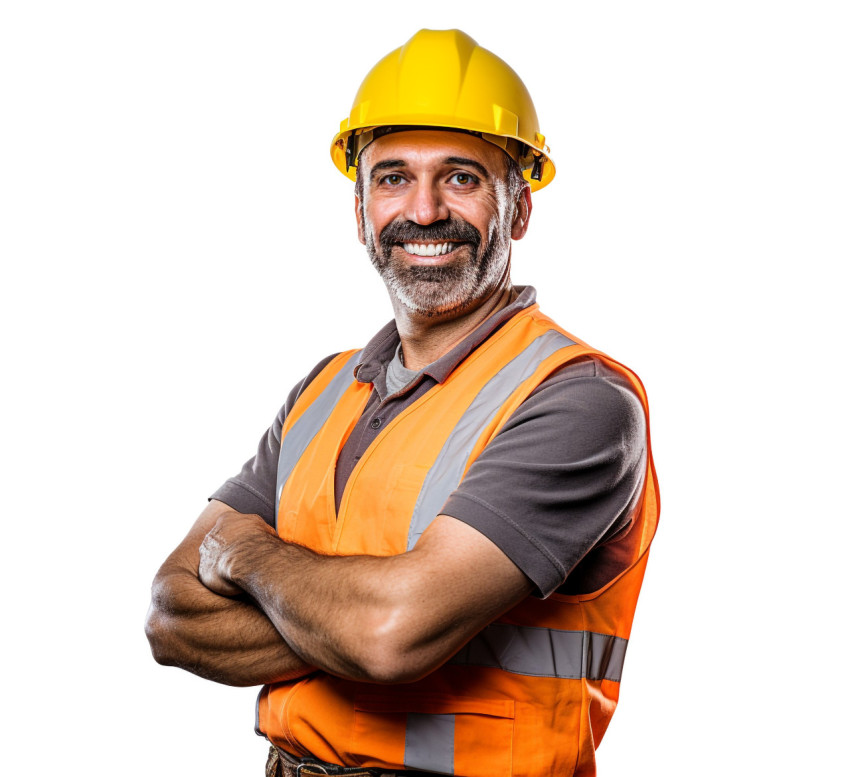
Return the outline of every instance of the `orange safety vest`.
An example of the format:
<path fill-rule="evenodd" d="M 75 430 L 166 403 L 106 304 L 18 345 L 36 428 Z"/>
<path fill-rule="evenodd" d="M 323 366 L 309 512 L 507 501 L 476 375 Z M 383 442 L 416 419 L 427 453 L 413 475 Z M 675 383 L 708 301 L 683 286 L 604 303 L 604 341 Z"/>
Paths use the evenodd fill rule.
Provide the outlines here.
<path fill-rule="evenodd" d="M 283 750 L 346 766 L 422 770 L 473 777 L 542 777 L 595 774 L 595 752 L 616 706 L 624 657 L 649 548 L 658 520 L 658 491 L 649 449 L 644 489 L 632 529 L 640 538 L 629 567 L 603 588 L 588 595 L 529 597 L 483 630 L 444 665 L 419 681 L 391 686 L 352 681 L 321 672 L 296 680 L 264 687 L 258 699 L 257 731 Z M 295 404 L 283 427 L 278 475 L 277 530 L 281 538 L 330 555 L 393 555 L 411 549 L 474 461 L 518 407 L 547 376 L 571 360 L 591 353 L 627 376 L 647 411 L 644 389 L 635 374 L 563 331 L 533 305 L 517 314 L 478 347 L 448 377 L 400 413 L 371 444 L 350 475 L 336 516 L 334 493 L 334 466 L 372 391 L 371 384 L 358 382 L 352 375 L 360 352 L 341 353 L 314 379 Z"/>

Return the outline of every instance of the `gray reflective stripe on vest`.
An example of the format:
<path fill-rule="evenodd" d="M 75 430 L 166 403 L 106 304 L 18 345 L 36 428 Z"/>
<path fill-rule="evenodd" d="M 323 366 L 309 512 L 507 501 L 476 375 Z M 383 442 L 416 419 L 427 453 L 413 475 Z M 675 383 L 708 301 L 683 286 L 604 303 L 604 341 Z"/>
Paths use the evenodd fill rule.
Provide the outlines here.
<path fill-rule="evenodd" d="M 498 668 L 516 674 L 567 679 L 579 679 L 620 681 L 628 640 L 616 636 L 584 631 L 570 631 L 496 623 L 490 625 L 475 637 L 449 661 L 450 664 Z"/>
<path fill-rule="evenodd" d="M 262 686 L 258 692 L 255 704 L 255 726 L 254 728 L 256 735 L 263 737 L 265 736 L 261 730 L 260 725 L 260 701 L 262 694 L 265 689 L 265 686 Z"/>
<path fill-rule="evenodd" d="M 628 640 L 616 636 L 584 631 L 570 631 L 496 623 L 487 627 L 447 663 L 455 665 L 490 667 L 517 674 L 564 679 L 612 680 L 620 682 Z M 407 713 L 404 764 L 406 768 L 454 774 L 455 715 Z"/>
<path fill-rule="evenodd" d="M 545 359 L 561 349 L 575 344 L 572 340 L 556 331 L 550 330 L 537 338 L 489 380 L 472 401 L 445 442 L 433 465 L 426 476 L 415 506 L 408 534 L 407 550 L 412 549 L 421 535 L 439 513 L 449 496 L 459 486 L 467 461 L 481 433 L 514 391 L 523 381 L 530 377 Z"/>
<path fill-rule="evenodd" d="M 404 768 L 448 774 L 454 774 L 454 745 L 455 715 L 408 713 L 405 739 Z"/>
<path fill-rule="evenodd" d="M 312 440 L 328 419 L 334 408 L 350 385 L 356 380 L 353 376 L 353 368 L 362 352 L 355 352 L 315 400 L 311 404 L 284 437 L 278 462 L 275 507 L 275 525 L 277 525 L 278 513 L 282 490 L 298 461 Z"/>

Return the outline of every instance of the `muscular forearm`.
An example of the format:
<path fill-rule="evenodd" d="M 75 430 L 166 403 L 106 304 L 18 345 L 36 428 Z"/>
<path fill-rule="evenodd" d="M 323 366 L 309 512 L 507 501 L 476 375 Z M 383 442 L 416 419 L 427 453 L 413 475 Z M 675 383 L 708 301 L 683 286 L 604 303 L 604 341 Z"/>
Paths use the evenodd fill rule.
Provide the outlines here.
<path fill-rule="evenodd" d="M 283 541 L 259 519 L 236 525 L 225 516 L 206 536 L 201 547 L 200 579 L 213 590 L 228 593 L 237 588 L 250 594 L 288 644 L 307 661 L 327 671 L 352 679 L 394 683 L 412 681 L 435 669 L 484 626 L 529 593 L 530 583 L 502 553 L 473 529 L 449 518 L 437 519 L 411 552 L 385 557 L 356 556 L 344 557 L 323 556 Z M 491 574 L 482 582 L 479 569 L 489 569 Z"/>
<path fill-rule="evenodd" d="M 211 680 L 227 684 L 243 686 L 285 680 L 308 673 L 312 669 L 293 652 L 263 612 L 244 596 L 237 598 L 227 594 L 240 594 L 238 590 L 213 592 L 199 580 L 200 545 L 206 535 L 222 515 L 230 515 L 238 526 L 251 525 L 252 517 L 240 515 L 221 502 L 212 501 L 204 510 L 184 540 L 165 562 L 154 579 L 151 604 L 145 626 L 155 659 L 160 663 L 177 666 Z"/>
<path fill-rule="evenodd" d="M 249 602 L 213 594 L 188 572 L 173 572 L 157 578 L 154 584 L 152 600 L 146 623 L 146 631 L 155 658 L 160 663 L 179 667 L 205 678 L 229 685 L 246 686 L 290 679 L 313 670 L 294 653 L 262 611 Z"/>
<path fill-rule="evenodd" d="M 384 676 L 383 657 L 396 653 L 395 636 L 390 627 L 399 592 L 392 584 L 393 564 L 386 559 L 366 557 L 323 557 L 301 547 L 284 543 L 273 537 L 267 539 L 258 537 L 244 545 L 233 568 L 232 581 L 254 598 L 278 631 L 300 653 L 330 672 L 353 679 L 380 680 Z M 264 562 L 254 569 L 248 559 L 265 556 Z"/>

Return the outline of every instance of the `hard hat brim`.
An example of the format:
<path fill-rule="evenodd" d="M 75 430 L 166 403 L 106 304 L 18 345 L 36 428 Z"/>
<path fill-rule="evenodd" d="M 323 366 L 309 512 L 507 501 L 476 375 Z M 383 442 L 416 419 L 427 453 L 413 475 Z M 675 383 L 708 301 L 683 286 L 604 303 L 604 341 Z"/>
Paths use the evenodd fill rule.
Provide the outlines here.
<path fill-rule="evenodd" d="M 468 126 L 459 126 L 448 123 L 424 123 L 420 120 L 413 123 L 407 123 L 403 121 L 394 122 L 394 131 L 410 131 L 418 129 L 433 129 L 459 132 L 476 135 L 498 146 L 520 165 L 524 177 L 529 184 L 533 192 L 547 186 L 555 176 L 555 166 L 548 154 L 549 150 L 545 145 L 538 146 L 530 144 L 526 140 L 515 135 L 498 135 L 482 130 L 472 129 Z M 369 126 L 350 128 L 340 132 L 334 137 L 330 149 L 332 160 L 337 169 L 352 181 L 356 181 L 356 168 L 359 163 L 359 156 L 368 144 L 364 143 L 358 147 L 354 155 L 353 164 L 348 163 L 346 148 L 349 138 L 352 134 L 361 135 L 369 134 L 387 125 Z M 522 157 L 508 150 L 506 142 L 511 140 L 528 149 L 528 153 Z M 532 178 L 534 158 L 540 158 L 540 179 Z"/>

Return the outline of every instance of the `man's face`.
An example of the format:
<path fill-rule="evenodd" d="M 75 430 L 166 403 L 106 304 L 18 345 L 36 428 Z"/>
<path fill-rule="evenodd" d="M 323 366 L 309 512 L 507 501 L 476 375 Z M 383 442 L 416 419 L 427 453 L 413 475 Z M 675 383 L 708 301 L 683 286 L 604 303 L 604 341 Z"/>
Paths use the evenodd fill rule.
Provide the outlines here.
<path fill-rule="evenodd" d="M 508 283 L 511 238 L 523 237 L 530 201 L 521 196 L 520 219 L 515 204 L 509 201 L 504 153 L 493 144 L 468 134 L 443 131 L 414 130 L 390 134 L 371 143 L 360 157 L 362 197 L 356 204 L 359 236 L 394 299 L 418 315 L 435 316 L 458 313 L 472 308 Z"/>

